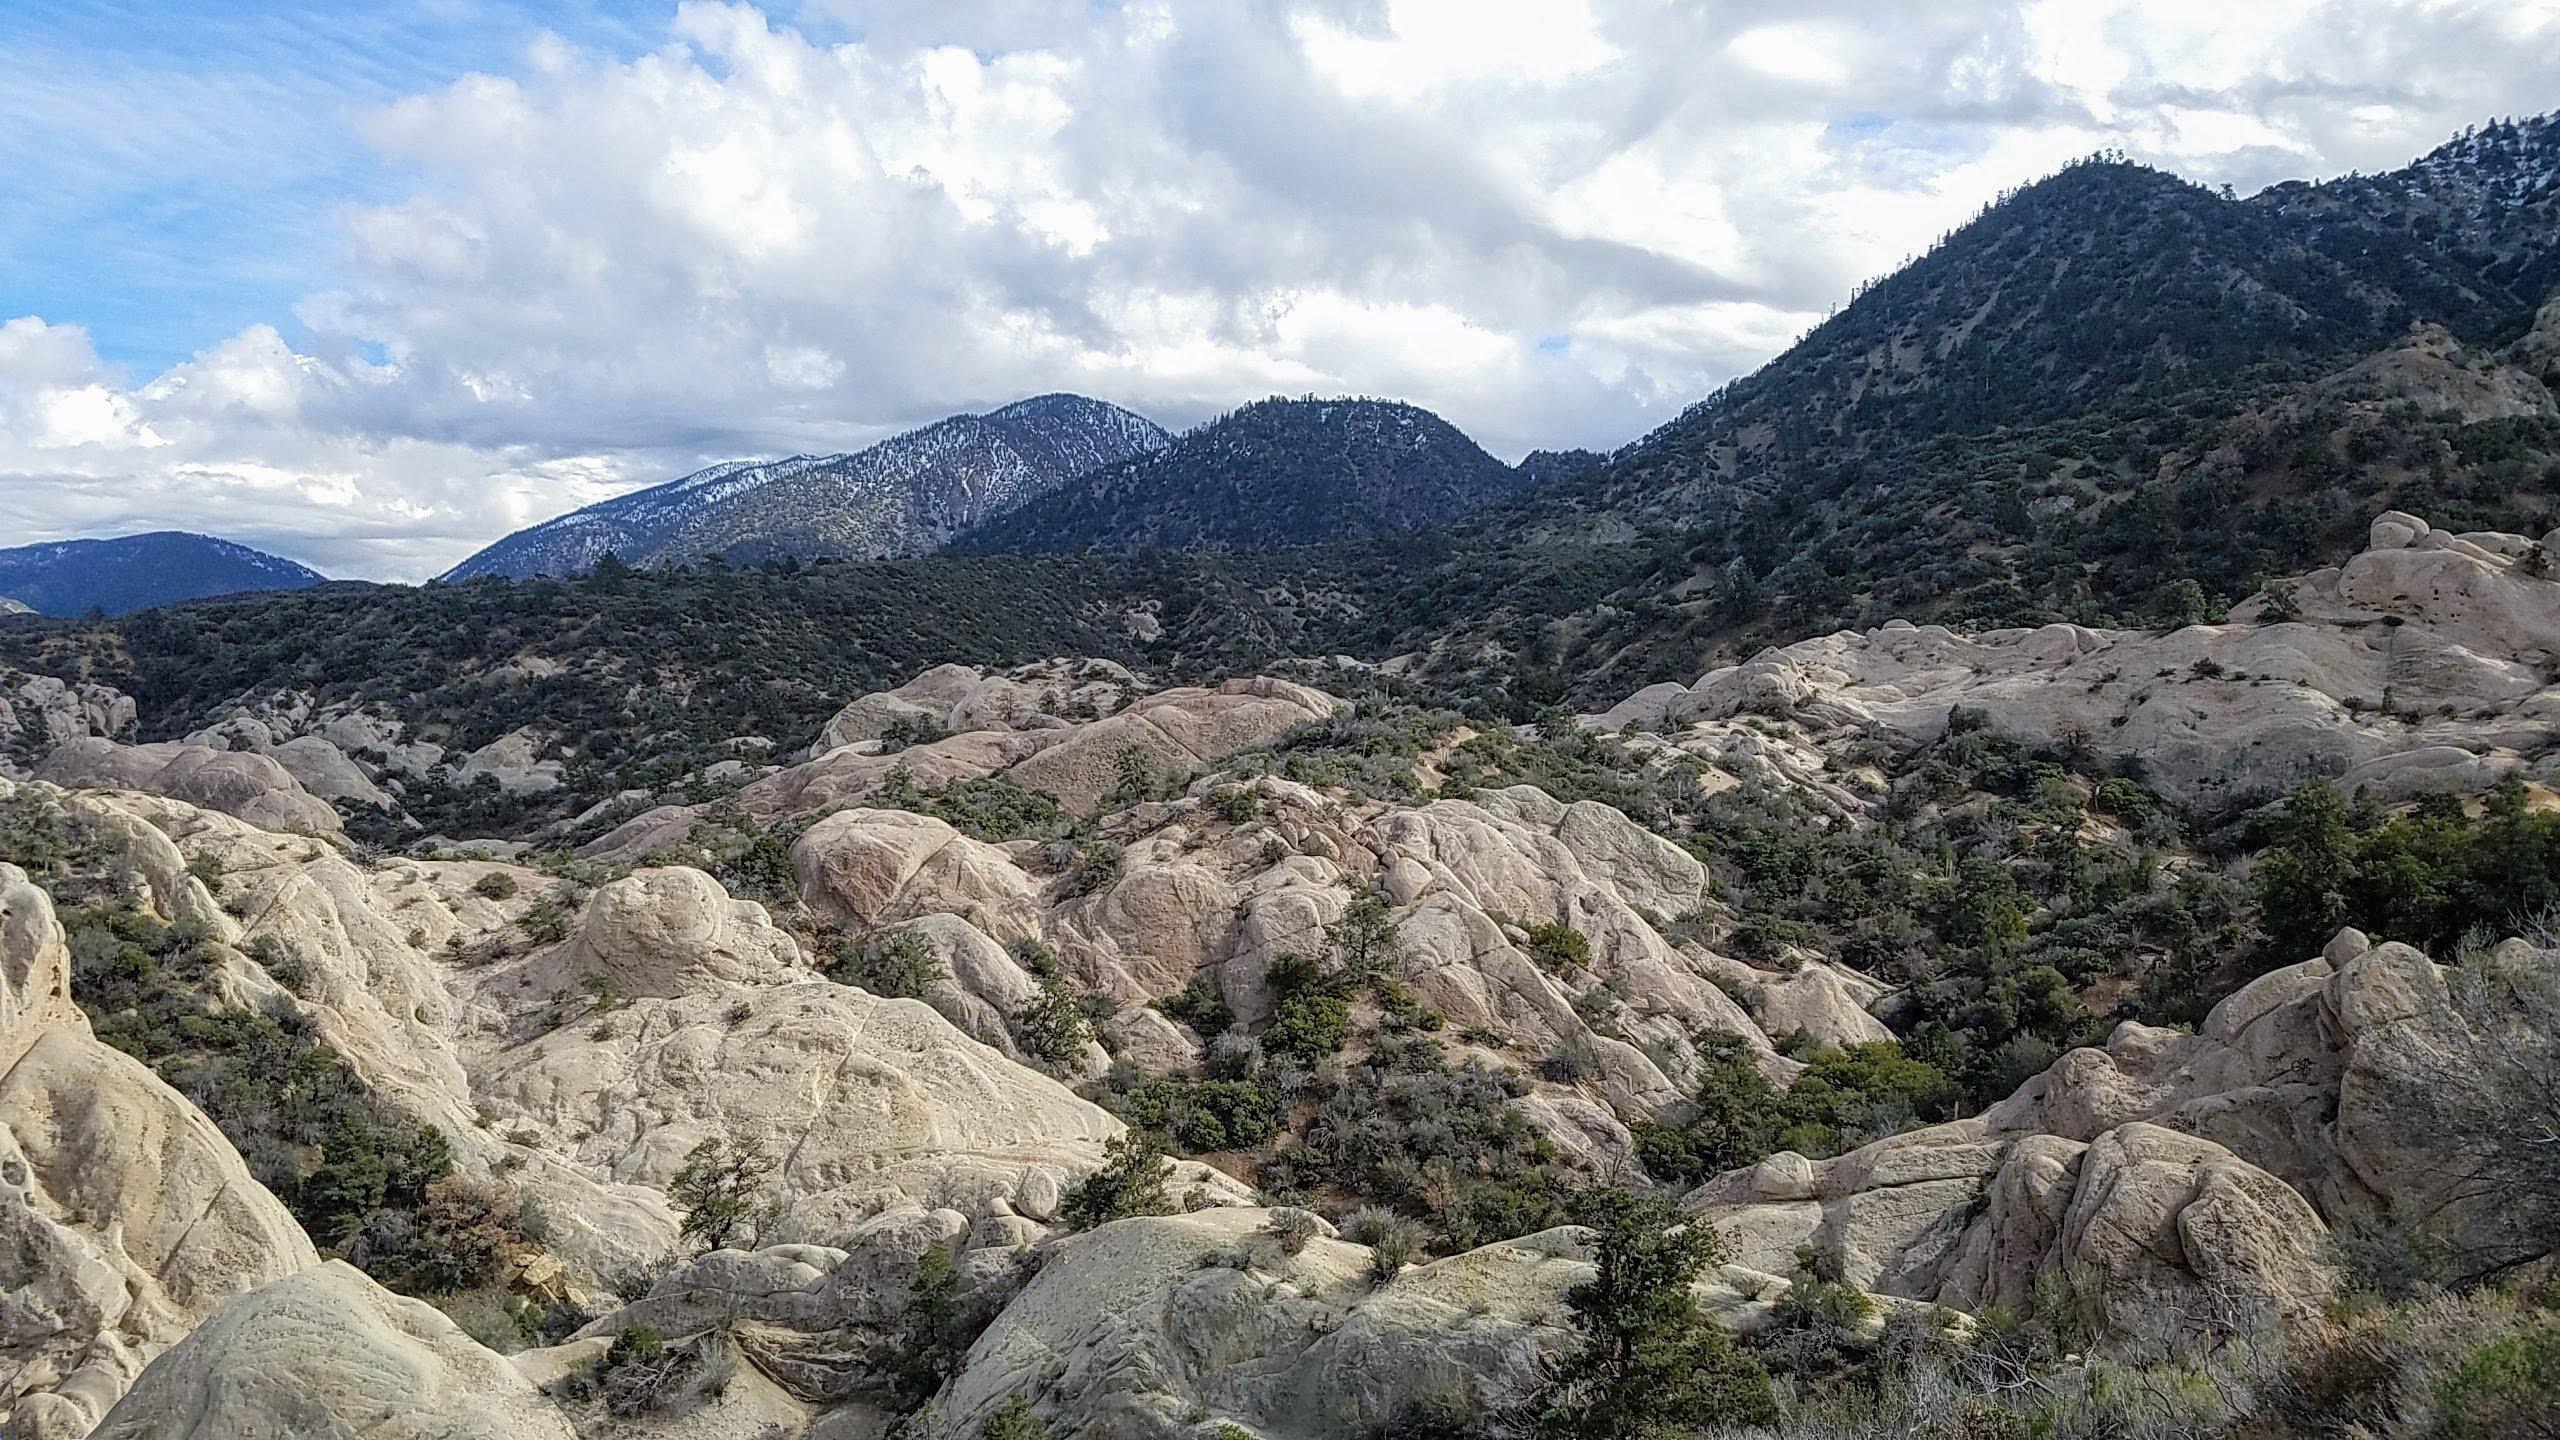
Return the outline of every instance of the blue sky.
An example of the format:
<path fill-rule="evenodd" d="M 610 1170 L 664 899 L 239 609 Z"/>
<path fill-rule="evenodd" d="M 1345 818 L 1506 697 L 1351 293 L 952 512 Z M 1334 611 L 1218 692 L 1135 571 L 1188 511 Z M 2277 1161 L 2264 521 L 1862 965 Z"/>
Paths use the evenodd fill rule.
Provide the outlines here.
<path fill-rule="evenodd" d="M 327 273 L 338 240 L 333 218 L 342 206 L 394 196 L 405 181 L 370 153 L 358 130 L 366 111 L 476 71 L 510 71 L 545 30 L 604 53 L 632 55 L 662 41 L 673 4 L 533 3 L 247 3 L 243 0 L 16 0 L 0 11 L 0 149 L 0 316 L 35 314 L 78 320 L 106 361 L 146 377 L 256 322 L 288 324 L 295 301 Z"/>
<path fill-rule="evenodd" d="M 2395 167 L 2482 118 L 2552 109 L 2559 0 L 1948 0 L 1921 7 L 1838 0 L 422 0 L 408 2 L 0 0 L 0 545 L 175 527 L 223 534 L 341 575 L 422 579 L 508 531 L 720 459 L 850 449 L 946 415 L 1064 388 L 1183 427 L 1268 393 L 1394 395 L 1439 412 L 1499 453 L 1624 443 L 1781 349 L 1836 305 L 2001 194 L 2100 147 L 2243 193 L 2275 180 Z"/>

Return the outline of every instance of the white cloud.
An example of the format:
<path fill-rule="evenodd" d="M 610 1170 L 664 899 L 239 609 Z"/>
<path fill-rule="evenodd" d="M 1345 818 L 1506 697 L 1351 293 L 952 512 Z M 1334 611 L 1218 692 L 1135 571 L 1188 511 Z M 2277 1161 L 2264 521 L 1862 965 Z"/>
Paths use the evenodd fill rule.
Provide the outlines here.
<path fill-rule="evenodd" d="M 852 446 L 943 414 L 1053 388 L 1083 389 L 1182 425 L 1271 390 L 1397 394 L 1439 410 L 1498 450 L 1622 442 L 1781 346 L 1849 292 L 2009 188 L 2103 144 L 2204 180 L 2241 184 L 2400 163 L 2471 120 L 2543 107 L 2560 0 L 2454 3 L 2042 0 L 1886 10 L 1841 0 L 1700 7 L 1657 0 L 1135 0 L 1116 6 L 815 0 L 800 12 L 688 2 L 653 50 L 622 60 L 543 40 L 506 76 L 470 76 L 374 109 L 361 120 L 391 198 L 343 210 L 333 264 L 296 309 L 138 382 L 100 365 L 71 314 L 0 325 L 0 512 L 23 519 L 0 542 L 171 525 L 222 531 L 340 572 L 418 578 L 512 528 L 717 457 Z"/>

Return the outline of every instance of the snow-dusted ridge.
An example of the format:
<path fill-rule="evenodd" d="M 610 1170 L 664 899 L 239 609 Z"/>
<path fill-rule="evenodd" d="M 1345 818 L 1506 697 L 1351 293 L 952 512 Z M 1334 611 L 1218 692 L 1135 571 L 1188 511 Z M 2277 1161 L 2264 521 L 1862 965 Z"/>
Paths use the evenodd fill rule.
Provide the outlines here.
<path fill-rule="evenodd" d="M 572 574 L 590 568 L 608 551 L 635 565 L 669 565 L 716 556 L 748 562 L 783 556 L 889 556 L 928 552 L 962 529 L 1019 506 L 1082 473 L 1163 448 L 1170 438 L 1160 427 L 1133 413 L 1081 396 L 1049 393 L 981 414 L 955 416 L 847 454 L 726 462 L 655 487 L 582 509 L 509 536 L 454 567 L 446 580 Z"/>

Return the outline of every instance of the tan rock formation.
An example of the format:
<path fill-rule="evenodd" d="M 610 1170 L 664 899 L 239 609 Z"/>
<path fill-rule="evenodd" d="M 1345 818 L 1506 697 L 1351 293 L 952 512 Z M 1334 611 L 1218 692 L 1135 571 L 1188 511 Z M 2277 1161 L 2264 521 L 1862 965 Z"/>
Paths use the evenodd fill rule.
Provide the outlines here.
<path fill-rule="evenodd" d="M 33 675 L 0 665 L 0 776 L 21 776 L 25 765 L 56 747 L 83 738 L 113 738 L 128 732 L 137 720 L 133 699 L 110 687 L 93 683 L 68 683 L 51 676 Z"/>
<path fill-rule="evenodd" d="M 95 1440 L 231 1440 L 259 1436 L 328 1436 L 356 1440 L 573 1440 L 574 1430 L 522 1375 L 428 1304 L 391 1295 L 350 1265 L 332 1262 L 264 1286 L 232 1301 L 149 1367 L 95 1433 Z"/>
<path fill-rule="evenodd" d="M 219 750 L 175 742 L 128 746 L 107 739 L 83 738 L 58 746 L 33 773 L 36 779 L 70 788 L 136 790 L 165 796 L 235 816 L 266 829 L 335 836 L 344 829 L 338 814 L 275 760 L 263 755 Z"/>
<path fill-rule="evenodd" d="M 2396 511 L 2374 522 L 2370 548 L 2337 567 L 2310 572 L 2289 588 L 2297 618 L 2274 623 L 2264 596 L 2234 608 L 2231 624 L 2190 626 L 2168 634 L 2059 625 L 1968 634 L 1898 621 L 1773 649 L 1710 673 L 1677 697 L 1655 687 L 1593 721 L 1604 728 L 1663 729 L 1674 747 L 1714 763 L 1770 743 L 1748 720 L 1812 738 L 1854 731 L 1922 741 L 1940 733 L 1955 706 L 1986 708 L 1998 729 L 2041 743 L 2085 742 L 2105 754 L 2141 754 L 2152 783 L 2175 802 L 2212 809 L 2253 803 L 2315 777 L 2389 801 L 2444 787 L 2483 789 L 2511 771 L 2560 783 L 2560 758 L 2545 742 L 2559 723 L 2560 581 L 2528 574 L 2526 537 L 2483 533 L 2452 536 Z"/>
<path fill-rule="evenodd" d="M 0 1433 L 27 1440 L 69 1440 L 87 1433 L 148 1360 L 180 1340 L 234 1294 L 317 1263 L 310 1243 L 281 1204 L 251 1177 L 236 1150 L 202 1114 L 137 1061 L 95 1040 L 69 993 L 69 955 L 47 895 L 14 866 L 0 863 L 0 1257 L 6 1257 L 6 1304 L 0 1304 Z"/>

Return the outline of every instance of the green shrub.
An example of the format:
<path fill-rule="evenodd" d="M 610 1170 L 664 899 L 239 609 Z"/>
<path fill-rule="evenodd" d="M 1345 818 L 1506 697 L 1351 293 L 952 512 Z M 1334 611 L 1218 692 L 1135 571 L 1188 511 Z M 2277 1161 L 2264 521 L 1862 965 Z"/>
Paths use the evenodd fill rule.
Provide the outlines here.
<path fill-rule="evenodd" d="M 1191 1081 L 1177 1077 L 1161 1077 L 1110 1099 L 1111 1108 L 1133 1127 L 1167 1134 L 1182 1149 L 1193 1154 L 1254 1148 L 1278 1135 L 1285 1109 L 1282 1095 L 1260 1082 L 1244 1080 Z"/>
<path fill-rule="evenodd" d="M 839 940 L 830 947 L 823 972 L 829 979 L 885 998 L 920 999 L 949 975 L 934 957 L 920 930 L 906 925 L 876 932 L 858 945 Z"/>
<path fill-rule="evenodd" d="M 1094 836 L 1070 846 L 1065 869 L 1067 894 L 1071 896 L 1089 895 L 1107 887 L 1120 877 L 1126 862 L 1123 846 Z"/>
<path fill-rule="evenodd" d="M 1530 957 L 1540 966 L 1553 972 L 1590 968 L 1591 942 L 1582 932 L 1563 924 L 1542 923 L 1526 927 Z"/>
<path fill-rule="evenodd" d="M 1054 974 L 1042 978 L 1038 996 L 1007 1015 L 1007 1027 L 1018 1049 L 1027 1056 L 1053 1066 L 1075 1059 L 1092 1037 L 1092 1028 L 1075 995 L 1062 976 Z"/>
<path fill-rule="evenodd" d="M 434 1215 L 436 1188 L 451 1170 L 451 1148 L 440 1130 L 415 1125 L 377 1097 L 299 1012 L 234 1009 L 220 987 L 221 956 L 201 926 L 165 923 L 120 905 L 75 906 L 60 911 L 72 963 L 72 990 L 99 1039 L 132 1056 L 200 1103 L 263 1184 L 276 1194 L 320 1245 L 360 1250 L 385 1267 L 376 1277 L 404 1294 L 451 1287 L 450 1277 L 419 1263 L 409 1247 L 414 1237 L 451 1225 L 457 1234 L 477 1229 L 453 1215 Z M 307 984 L 308 977 L 269 937 L 252 945 L 279 983 Z"/>
<path fill-rule="evenodd" d="M 2499 1338 L 2477 1350 L 2437 1387 L 2435 1398 L 2438 1418 L 2428 1440 L 2546 1440 L 2560 1433 L 2560 1321 L 2546 1321 L 2533 1328 Z"/>
<path fill-rule="evenodd" d="M 1221 786 L 1210 791 L 1206 803 L 1211 812 L 1230 824 L 1243 824 L 1257 818 L 1260 813 L 1260 801 L 1255 792 L 1248 786 Z"/>
<path fill-rule="evenodd" d="M 1168 1191 L 1169 1170 L 1161 1142 L 1147 1131 L 1134 1131 L 1107 1141 L 1105 1164 L 1071 1188 L 1064 1201 L 1060 1215 L 1074 1229 L 1086 1229 L 1126 1217 L 1167 1214 L 1172 1207 Z"/>
<path fill-rule="evenodd" d="M 1015 1396 L 1008 1398 L 990 1414 L 979 1430 L 983 1440 L 1049 1440 L 1052 1432 L 1048 1424 L 1034 1413 L 1023 1398 Z"/>
<path fill-rule="evenodd" d="M 889 1363 L 894 1391 L 905 1409 L 914 1410 L 933 1395 L 961 1368 L 970 1347 L 993 1317 L 993 1308 L 984 1304 L 970 1305 L 963 1298 L 958 1270 L 949 1252 L 936 1246 L 919 1255 L 905 1308 L 898 1321 L 898 1342 Z"/>
<path fill-rule="evenodd" d="M 1816 1049 L 1806 1056 L 1806 1068 L 1781 1092 L 1764 1078 L 1748 1044 L 1722 1031 L 1698 1036 L 1703 1075 L 1690 1104 L 1678 1117 L 1642 1122 L 1636 1128 L 1638 1155 L 1650 1172 L 1691 1183 L 1754 1162 L 1781 1148 L 1822 1159 L 1919 1122 L 1950 1117 L 1961 1093 L 1939 1067 L 1908 1056 L 1899 1043 L 1882 1041 Z"/>
<path fill-rule="evenodd" d="M 1213 1039 L 1234 1026 L 1235 1018 L 1212 974 L 1205 970 L 1194 974 L 1181 991 L 1156 1002 L 1156 1008 L 1168 1016 L 1188 1026 L 1204 1040 Z"/>
<path fill-rule="evenodd" d="M 1260 1040 L 1266 1053 L 1312 1065 L 1341 1051 L 1351 1035 L 1351 1008 L 1349 1000 L 1335 990 L 1312 959 L 1294 953 L 1285 953 L 1273 959 L 1267 980 L 1274 998 L 1273 1017 Z"/>

